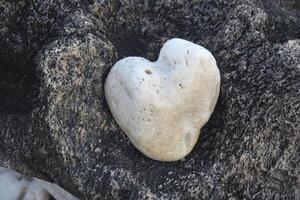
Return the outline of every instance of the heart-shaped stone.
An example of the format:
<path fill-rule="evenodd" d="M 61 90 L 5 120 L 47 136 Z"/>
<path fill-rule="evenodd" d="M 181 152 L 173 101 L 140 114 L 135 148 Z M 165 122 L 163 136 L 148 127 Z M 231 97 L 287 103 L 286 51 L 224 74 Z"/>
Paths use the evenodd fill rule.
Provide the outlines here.
<path fill-rule="evenodd" d="M 112 68 L 106 80 L 105 87 L 105 95 L 110 109 L 114 118 L 123 131 L 127 134 L 134 146 L 150 158 L 161 161 L 176 161 L 186 156 L 193 148 L 196 143 L 200 133 L 200 130 L 208 120 L 214 109 L 219 94 L 220 82 L 220 74 L 214 58 L 210 52 L 201 46 L 185 40 L 176 38 L 170 40 L 165 43 L 160 52 L 157 62 L 152 62 L 140 57 L 127 57 L 117 62 Z"/>

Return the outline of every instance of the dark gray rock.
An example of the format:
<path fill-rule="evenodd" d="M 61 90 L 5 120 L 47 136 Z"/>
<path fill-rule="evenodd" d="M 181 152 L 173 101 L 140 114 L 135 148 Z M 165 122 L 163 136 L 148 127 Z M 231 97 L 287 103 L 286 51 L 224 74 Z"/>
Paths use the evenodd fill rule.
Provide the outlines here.
<path fill-rule="evenodd" d="M 38 0 L 18 1 L 0 0 L 0 165 L 17 169 L 21 172 L 40 177 L 58 184 L 82 199 L 299 199 L 300 176 L 300 7 L 296 0 L 277 1 L 249 0 L 195 0 L 161 1 L 97 0 L 81 1 L 75 0 L 53 1 Z M 181 162 L 165 163 L 150 160 L 135 149 L 114 121 L 104 100 L 103 85 L 108 71 L 117 60 L 130 55 L 146 57 L 155 60 L 164 41 L 174 37 L 178 37 L 195 42 L 209 49 L 215 57 L 221 72 L 222 81 L 220 98 L 212 118 L 202 131 L 199 141 L 192 153 Z"/>

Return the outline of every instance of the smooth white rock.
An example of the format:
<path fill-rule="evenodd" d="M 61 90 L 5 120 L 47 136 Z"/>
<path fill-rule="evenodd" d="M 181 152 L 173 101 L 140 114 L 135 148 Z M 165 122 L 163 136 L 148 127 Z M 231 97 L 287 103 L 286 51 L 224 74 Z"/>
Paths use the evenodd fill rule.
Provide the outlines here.
<path fill-rule="evenodd" d="M 80 200 L 75 197 L 60 187 L 56 185 L 40 179 L 36 178 L 30 178 L 26 177 L 15 171 L 6 168 L 0 167 L 0 200 L 16 200 L 20 199 L 25 200 L 48 200 L 52 197 L 51 199 L 62 200 Z"/>
<path fill-rule="evenodd" d="M 186 156 L 193 148 L 200 134 L 200 130 L 208 120 L 212 113 L 216 104 L 219 93 L 220 85 L 220 74 L 215 60 L 212 54 L 206 49 L 201 46 L 185 40 L 176 38 L 170 40 L 165 43 L 160 52 L 157 62 L 152 62 L 140 57 L 128 57 L 119 61 L 114 65 L 109 73 L 105 83 L 105 94 L 107 102 L 114 118 L 123 131 L 127 134 L 134 146 L 150 158 L 161 161 L 176 161 Z"/>

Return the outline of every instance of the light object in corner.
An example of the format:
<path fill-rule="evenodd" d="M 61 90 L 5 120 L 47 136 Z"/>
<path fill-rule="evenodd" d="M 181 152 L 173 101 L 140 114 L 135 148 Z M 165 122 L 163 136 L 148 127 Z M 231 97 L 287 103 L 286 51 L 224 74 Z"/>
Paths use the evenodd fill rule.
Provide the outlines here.
<path fill-rule="evenodd" d="M 128 57 L 119 61 L 114 65 L 109 73 L 105 83 L 105 96 L 110 109 L 114 118 L 123 131 L 127 134 L 134 146 L 150 158 L 161 161 L 175 161 L 181 159 L 190 153 L 196 143 L 200 133 L 200 129 L 206 124 L 212 113 L 216 104 L 218 98 L 220 87 L 220 74 L 215 60 L 212 54 L 206 49 L 201 46 L 185 40 L 176 38 L 170 40 L 165 43 L 160 52 L 157 62 L 152 62 L 140 57 Z"/>
<path fill-rule="evenodd" d="M 48 200 L 52 199 L 59 200 L 80 200 L 75 197 L 60 187 L 56 185 L 40 179 L 36 178 L 32 178 L 24 176 L 15 171 L 6 168 L 0 167 L 0 200 L 17 200 L 21 199 L 28 200 Z"/>

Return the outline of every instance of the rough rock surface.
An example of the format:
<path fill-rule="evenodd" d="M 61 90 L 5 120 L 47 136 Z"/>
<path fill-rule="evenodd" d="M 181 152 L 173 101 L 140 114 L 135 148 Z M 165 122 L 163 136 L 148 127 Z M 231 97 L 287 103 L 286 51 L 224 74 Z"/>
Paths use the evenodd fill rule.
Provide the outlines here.
<path fill-rule="evenodd" d="M 150 1 L 146 0 L 90 0 L 86 1 L 72 0 L 31 0 L 21 1 L 0 0 L 0 165 L 13 168 L 23 173 L 36 176 L 56 183 L 82 199 L 298 199 L 300 194 L 300 148 L 300 71 L 300 8 L 297 0 L 175 0 Z M 222 85 L 218 104 L 210 121 L 204 128 L 199 141 L 191 154 L 183 160 L 175 163 L 162 163 L 146 158 L 133 147 L 126 136 L 116 125 L 104 100 L 103 83 L 108 71 L 115 62 L 123 57 L 133 55 L 155 60 L 164 41 L 175 37 L 186 39 L 206 47 L 214 54 L 220 68 Z"/>

